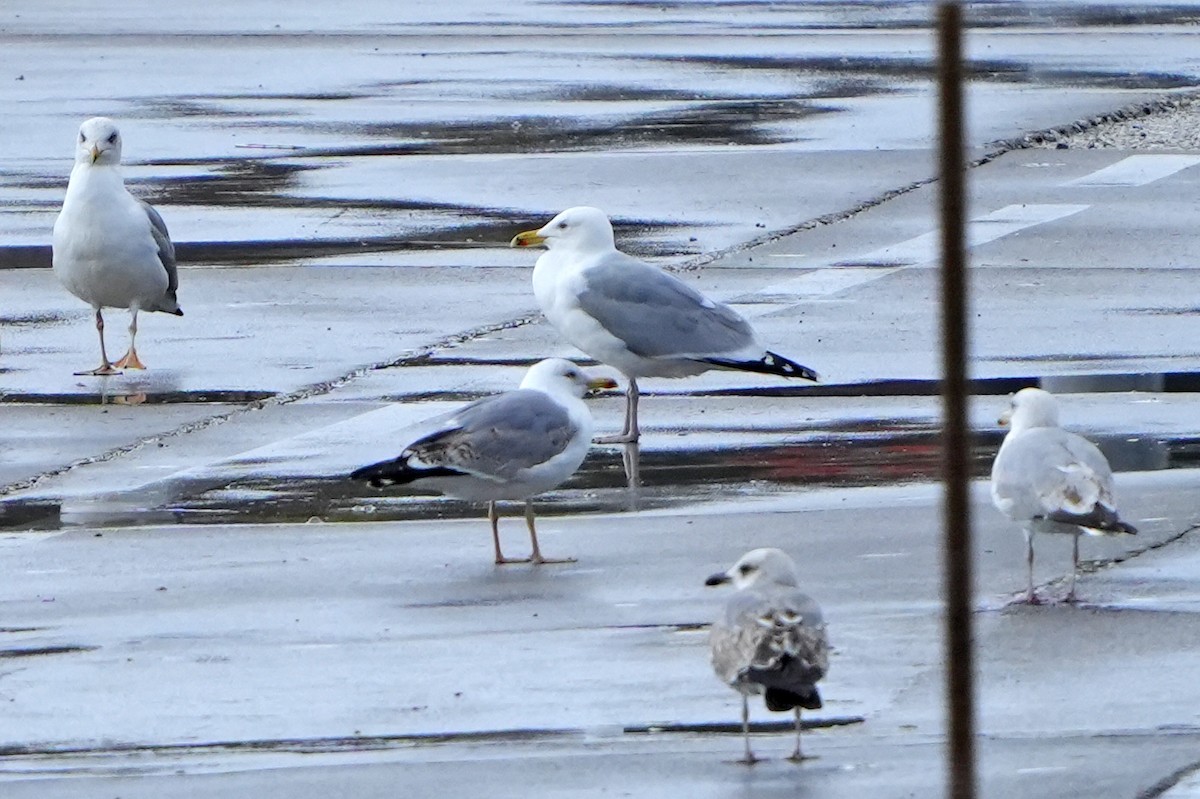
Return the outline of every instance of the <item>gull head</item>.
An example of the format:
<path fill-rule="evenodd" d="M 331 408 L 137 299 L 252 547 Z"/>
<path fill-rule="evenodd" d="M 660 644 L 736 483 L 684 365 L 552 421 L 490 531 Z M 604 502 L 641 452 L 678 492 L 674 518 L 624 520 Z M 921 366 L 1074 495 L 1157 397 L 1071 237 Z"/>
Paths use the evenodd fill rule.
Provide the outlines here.
<path fill-rule="evenodd" d="M 96 117 L 86 120 L 81 126 L 77 137 L 76 163 L 114 166 L 120 163 L 121 157 L 122 140 L 116 124 L 110 119 L 103 117 Z"/>
<path fill-rule="evenodd" d="M 544 359 L 530 367 L 521 383 L 519 388 L 540 390 L 552 394 L 561 393 L 581 398 L 593 390 L 617 388 L 617 383 L 612 378 L 595 374 L 583 369 L 569 360 L 558 358 Z"/>
<path fill-rule="evenodd" d="M 1029 387 L 1018 391 L 1011 399 L 1010 408 L 997 420 L 1001 426 L 1009 424 L 1014 432 L 1027 429 L 1042 427 L 1059 427 L 1059 422 L 1057 402 L 1053 395 L 1041 389 Z"/>
<path fill-rule="evenodd" d="M 606 214 L 595 207 L 579 206 L 561 212 L 540 229 L 520 233 L 511 240 L 510 245 L 516 247 L 542 245 L 550 249 L 572 250 L 582 252 L 594 252 L 615 249 L 613 228 Z"/>
<path fill-rule="evenodd" d="M 707 578 L 706 585 L 714 586 L 732 582 L 739 591 L 759 583 L 797 587 L 798 581 L 795 564 L 791 557 L 781 550 L 774 548 L 759 548 L 747 552 L 727 571 L 714 574 Z"/>

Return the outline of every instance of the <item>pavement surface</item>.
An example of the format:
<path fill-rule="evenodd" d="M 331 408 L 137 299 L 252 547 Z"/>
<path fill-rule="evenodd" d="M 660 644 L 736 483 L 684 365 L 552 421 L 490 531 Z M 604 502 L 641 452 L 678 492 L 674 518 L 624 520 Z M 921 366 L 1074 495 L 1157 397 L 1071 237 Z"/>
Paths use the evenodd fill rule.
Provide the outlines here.
<path fill-rule="evenodd" d="M 939 578 L 937 342 L 930 10 L 926 3 L 464 3 L 281 7 L 270 1 L 210 4 L 177 21 L 136 0 L 87 24 L 63 7 L 15 0 L 0 23 L 0 203 L 0 770 L 3 797 L 419 796 L 471 791 L 488 796 L 925 796 L 942 789 L 943 726 Z M 1035 383 L 1061 394 L 1065 424 L 1099 442 L 1117 471 L 1122 513 L 1142 530 L 1137 538 L 1085 540 L 1081 606 L 1007 607 L 1023 581 L 1023 540 L 974 485 L 981 792 L 985 797 L 1200 796 L 1200 615 L 1200 320 L 1195 291 L 1200 164 L 1191 94 L 1200 84 L 1199 3 L 1032 2 L 971 4 L 970 201 L 977 474 L 988 473 L 1006 393 Z M 621 245 L 740 307 L 770 346 L 822 372 L 820 386 L 728 373 L 644 382 L 641 448 L 597 447 L 574 479 L 538 500 L 544 550 L 580 559 L 570 566 L 494 568 L 481 507 L 348 483 L 349 469 L 396 453 L 428 418 L 472 398 L 515 386 L 527 363 L 552 355 L 579 357 L 538 318 L 529 285 L 533 254 L 504 246 L 513 233 L 584 202 L 612 213 Z M 144 318 L 138 348 L 151 369 L 100 380 L 71 375 L 96 359 L 90 315 L 44 268 L 80 120 L 103 112 L 122 125 L 131 187 L 159 207 L 180 250 L 182 318 Z M 759 766 L 739 766 L 738 698 L 710 674 L 705 633 L 725 596 L 702 581 L 755 545 L 790 550 L 827 614 L 836 651 L 799 768 L 786 762 L 788 718 L 753 708 Z M 1038 540 L 1038 581 L 1049 595 L 1063 592 L 1070 541 Z M 600 433 L 617 429 L 623 401 L 616 392 L 590 400 Z M 526 545 L 522 521 L 503 520 L 506 549 Z M 110 350 L 120 351 L 124 314 L 108 312 Z"/>

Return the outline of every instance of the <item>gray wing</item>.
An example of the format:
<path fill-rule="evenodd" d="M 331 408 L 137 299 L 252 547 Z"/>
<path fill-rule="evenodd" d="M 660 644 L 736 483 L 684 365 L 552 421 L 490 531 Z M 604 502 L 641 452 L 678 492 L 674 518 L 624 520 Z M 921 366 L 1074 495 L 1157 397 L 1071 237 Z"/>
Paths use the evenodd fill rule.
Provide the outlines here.
<path fill-rule="evenodd" d="M 710 640 L 713 667 L 718 676 L 728 684 L 751 683 L 768 688 L 781 688 L 794 691 L 814 685 L 827 672 L 829 651 L 825 622 L 819 606 L 809 597 L 795 590 L 782 588 L 773 592 L 741 591 L 727 603 L 724 618 L 713 625 Z"/>
<path fill-rule="evenodd" d="M 168 276 L 168 295 L 173 298 L 178 288 L 178 279 L 174 246 L 170 238 L 165 222 L 156 210 L 149 204 L 142 200 L 138 200 L 145 212 L 151 224 L 151 231 L 158 249 L 158 256 L 165 269 Z"/>
<path fill-rule="evenodd" d="M 747 321 L 729 307 L 711 300 L 675 277 L 622 253 L 614 253 L 584 272 L 584 289 L 578 298 L 581 309 L 595 319 L 610 333 L 623 341 L 630 351 L 643 357 L 715 355 L 734 352 L 750 345 L 755 338 Z"/>
<path fill-rule="evenodd" d="M 992 493 L 997 505 L 1013 519 L 1052 518 L 1056 515 L 1086 517 L 1101 507 L 1115 508 L 1112 471 L 1104 456 L 1095 445 L 1080 436 L 1060 428 L 1036 428 L 1022 433 L 999 453 L 992 469 Z"/>
<path fill-rule="evenodd" d="M 566 410 L 541 391 L 522 389 L 479 400 L 464 407 L 451 418 L 452 426 L 415 442 L 406 450 L 428 466 L 441 466 L 492 478 L 509 479 L 521 471 L 546 462 L 565 450 L 578 430 Z"/>

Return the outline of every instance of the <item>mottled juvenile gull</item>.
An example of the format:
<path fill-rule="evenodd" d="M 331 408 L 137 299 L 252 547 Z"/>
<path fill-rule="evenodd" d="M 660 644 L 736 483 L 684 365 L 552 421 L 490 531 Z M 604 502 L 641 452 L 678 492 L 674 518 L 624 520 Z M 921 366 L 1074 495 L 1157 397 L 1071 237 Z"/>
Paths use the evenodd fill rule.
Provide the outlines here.
<path fill-rule="evenodd" d="M 70 292 L 94 308 L 102 360 L 100 367 L 76 374 L 109 375 L 122 368 L 145 369 L 135 350 L 138 310 L 157 311 L 183 316 L 175 295 L 178 284 L 174 249 L 162 217 L 148 204 L 133 197 L 125 187 L 119 168 L 122 146 L 120 133 L 112 120 L 98 116 L 83 122 L 79 132 L 75 159 L 62 209 L 54 225 L 52 266 L 56 276 Z M 131 313 L 129 350 L 117 363 L 110 363 L 105 349 L 103 307 L 128 308 Z"/>
<path fill-rule="evenodd" d="M 350 477 L 378 486 L 409 483 L 468 501 L 487 501 L 497 564 L 531 562 L 536 564 L 570 562 L 575 559 L 548 559 L 543 556 L 538 545 L 531 497 L 559 485 L 578 469 L 591 444 L 592 418 L 582 397 L 591 389 L 616 387 L 612 378 L 590 375 L 568 360 L 547 358 L 531 367 L 517 390 L 478 400 L 449 415 L 438 430 L 408 445 L 397 458 L 357 469 Z M 501 552 L 496 505 L 497 500 L 525 500 L 525 518 L 533 546 L 530 558 L 508 559 Z"/>
<path fill-rule="evenodd" d="M 1024 388 L 1013 396 L 1010 409 L 999 420 L 1000 424 L 1012 423 L 994 462 L 991 477 L 991 492 L 994 505 L 1010 518 L 1022 524 L 1027 545 L 1028 586 L 1024 601 L 1034 605 L 1040 601 L 1034 590 L 1033 572 L 1034 556 L 1033 539 L 1035 532 L 1069 534 L 1073 536 L 1073 567 L 1066 601 L 1075 601 L 1075 584 L 1079 558 L 1079 534 L 1136 534 L 1136 529 L 1119 518 L 1114 494 L 1112 473 L 1108 462 L 1096 446 L 1082 437 L 1059 427 L 1057 402 L 1049 392 L 1035 388 Z"/>
<path fill-rule="evenodd" d="M 742 762 L 753 764 L 757 760 L 750 748 L 748 696 L 763 693 L 767 709 L 774 711 L 795 710 L 796 745 L 789 759 L 796 762 L 804 758 L 801 749 L 801 708 L 818 709 L 823 706 L 816 684 L 827 672 L 829 647 L 822 612 L 814 600 L 799 591 L 796 568 L 792 559 L 780 549 L 765 548 L 748 551 L 728 571 L 710 575 L 705 584 L 711 586 L 732 582 L 738 591 L 726 604 L 723 614 L 712 626 L 710 636 L 712 666 L 718 677 L 741 694 L 745 755 Z"/>
<path fill-rule="evenodd" d="M 543 245 L 549 250 L 538 258 L 533 275 L 533 287 L 539 306 L 551 324 L 572 344 L 599 361 L 619 369 L 629 380 L 624 428 L 619 436 L 605 438 L 604 442 L 630 442 L 639 440 L 637 377 L 684 377 L 715 369 L 729 369 L 817 380 L 817 374 L 807 367 L 762 348 L 748 322 L 729 306 L 709 299 L 679 279 L 615 249 L 613 227 L 604 212 L 592 207 L 573 207 L 562 212 L 539 230 L 522 232 L 512 239 L 511 246 Z"/>

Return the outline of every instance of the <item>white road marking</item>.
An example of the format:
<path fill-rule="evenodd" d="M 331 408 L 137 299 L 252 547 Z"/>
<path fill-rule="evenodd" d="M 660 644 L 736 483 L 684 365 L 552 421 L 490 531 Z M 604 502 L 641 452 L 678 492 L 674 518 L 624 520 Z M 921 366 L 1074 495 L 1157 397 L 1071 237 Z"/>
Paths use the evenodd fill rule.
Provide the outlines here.
<path fill-rule="evenodd" d="M 825 297 L 881 278 L 907 267 L 922 266 L 937 260 L 939 232 L 934 231 L 855 257 L 818 267 L 795 278 L 768 286 L 752 294 L 783 302 L 810 297 Z M 997 210 L 971 220 L 968 229 L 968 247 L 976 247 L 1030 227 L 1050 222 L 1076 214 L 1091 206 L 1083 204 L 1014 204 Z M 764 307 L 757 316 L 777 309 Z"/>
<path fill-rule="evenodd" d="M 1084 176 L 1065 182 L 1061 186 L 1072 186 L 1113 187 L 1119 186 L 1130 187 L 1142 186 L 1164 178 L 1200 163 L 1200 156 L 1184 154 L 1137 154 L 1125 158 L 1115 163 Z"/>

